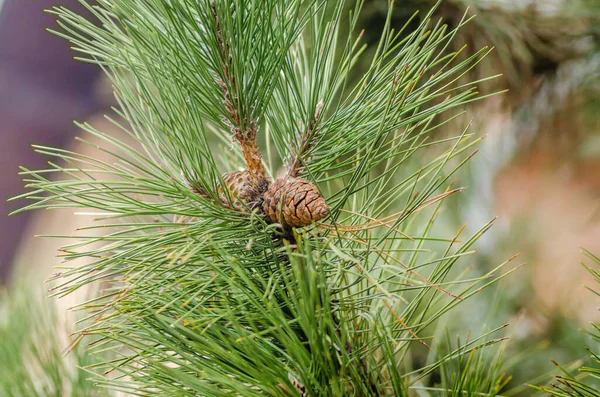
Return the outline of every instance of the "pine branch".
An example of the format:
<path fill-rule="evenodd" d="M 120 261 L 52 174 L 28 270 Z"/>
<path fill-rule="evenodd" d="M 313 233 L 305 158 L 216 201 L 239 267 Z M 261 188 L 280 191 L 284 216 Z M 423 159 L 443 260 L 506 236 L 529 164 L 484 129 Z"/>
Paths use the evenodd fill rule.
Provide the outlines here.
<path fill-rule="evenodd" d="M 108 160 L 60 149 L 37 146 L 36 151 L 55 159 L 47 169 L 21 171 L 29 192 L 22 195 L 32 203 L 22 210 L 64 208 L 92 211 L 111 225 L 92 225 L 88 228 L 113 227 L 99 236 L 80 229 L 73 244 L 60 248 L 65 267 L 52 294 L 61 296 L 101 281 L 103 294 L 79 306 L 95 321 L 80 331 L 97 339 L 89 347 L 90 352 L 113 352 L 115 357 L 93 366 L 97 383 L 136 394 L 192 396 L 203 395 L 284 396 L 301 389 L 308 395 L 407 396 L 416 386 L 415 381 L 467 352 L 460 348 L 422 368 L 406 371 L 414 346 L 432 345 L 431 326 L 450 311 L 514 270 L 495 276 L 508 262 L 475 278 L 466 279 L 460 266 L 475 253 L 474 244 L 491 226 L 491 221 L 470 237 L 461 237 L 465 229 L 444 238 L 434 226 L 444 203 L 463 189 L 450 187 L 450 177 L 474 155 L 477 142 L 466 130 L 450 138 L 429 141 L 430 132 L 444 125 L 437 116 L 477 99 L 476 82 L 458 86 L 453 84 L 488 52 L 485 48 L 459 62 L 444 50 L 467 19 L 452 31 L 431 20 L 432 10 L 413 32 L 401 35 L 390 28 L 391 10 L 366 74 L 353 84 L 352 69 L 364 52 L 357 24 L 362 2 L 356 2 L 348 32 L 342 30 L 347 4 L 306 0 L 218 1 L 101 0 L 88 10 L 98 19 L 97 24 L 60 7 L 54 9 L 66 36 L 85 60 L 101 65 L 112 80 L 123 122 L 112 121 L 137 142 L 131 146 L 88 125 L 81 125 Z M 265 134 L 268 170 L 279 164 L 269 149 L 274 144 L 288 174 L 275 180 L 261 197 L 245 177 L 267 178 L 257 143 L 259 127 Z M 482 349 L 501 341 L 483 336 L 464 345 L 471 349 Z M 435 144 L 440 156 L 419 163 L 413 160 Z M 331 214 L 319 224 L 300 212 Z M 85 257 L 90 261 L 82 266 L 67 266 L 69 262 Z M 240 145 L 232 152 L 225 150 L 232 138 Z M 247 171 L 233 171 L 244 163 Z"/>
<path fill-rule="evenodd" d="M 322 101 L 320 101 L 315 108 L 314 116 L 310 123 L 306 128 L 295 151 L 287 163 L 287 175 L 291 177 L 297 177 L 301 175 L 303 165 L 303 161 L 305 162 L 309 160 L 307 155 L 314 144 L 314 136 L 318 131 L 318 123 L 324 105 Z"/>
<path fill-rule="evenodd" d="M 231 51 L 228 44 L 224 40 L 215 4 L 213 0 L 210 4 L 215 27 L 216 35 L 219 48 L 221 55 L 221 65 L 225 81 L 217 79 L 217 82 L 223 91 L 225 101 L 224 103 L 232 122 L 229 126 L 233 137 L 240 144 L 248 171 L 257 179 L 266 179 L 266 174 L 262 162 L 262 157 L 258 148 L 257 141 L 257 124 L 256 120 L 242 120 L 238 112 L 239 104 L 239 99 L 237 95 L 238 89 L 236 85 L 235 76 L 232 72 L 233 63 Z M 232 92 L 230 92 L 228 87 L 232 87 Z"/>

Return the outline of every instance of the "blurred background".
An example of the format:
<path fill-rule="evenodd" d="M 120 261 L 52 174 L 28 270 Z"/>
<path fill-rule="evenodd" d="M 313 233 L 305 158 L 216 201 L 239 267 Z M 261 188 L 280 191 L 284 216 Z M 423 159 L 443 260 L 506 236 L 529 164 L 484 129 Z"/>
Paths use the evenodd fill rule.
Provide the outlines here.
<path fill-rule="evenodd" d="M 460 22 L 466 12 L 477 17 L 459 32 L 453 43 L 457 50 L 466 44 L 465 56 L 486 45 L 496 48 L 466 79 L 472 80 L 501 73 L 500 77 L 481 86 L 483 95 L 509 88 L 509 92 L 472 105 L 463 117 L 455 120 L 437 134 L 455 134 L 472 120 L 471 132 L 486 136 L 480 152 L 459 176 L 461 184 L 471 186 L 447 211 L 448 223 L 458 225 L 465 223 L 474 231 L 497 215 L 496 226 L 479 241 L 479 266 L 495 266 L 516 252 L 527 265 L 518 276 L 505 280 L 485 301 L 459 307 L 454 327 L 464 330 L 480 327 L 484 319 L 493 318 L 493 324 L 511 322 L 509 353 L 515 364 L 509 371 L 515 376 L 515 385 L 552 370 L 550 358 L 567 364 L 584 356 L 585 335 L 578 330 L 598 317 L 599 299 L 582 287 L 592 280 L 581 265 L 581 246 L 600 255 L 600 0 L 445 0 L 435 14 L 453 28 Z M 66 42 L 47 33 L 46 28 L 55 26 L 54 18 L 42 10 L 60 4 L 77 9 L 76 0 L 0 0 L 0 113 L 2 142 L 0 149 L 0 282 L 6 286 L 15 285 L 25 278 L 46 278 L 58 263 L 56 248 L 64 242 L 32 237 L 37 234 L 67 235 L 90 220 L 64 212 L 23 213 L 9 217 L 8 213 L 24 204 L 19 201 L 5 201 L 23 190 L 17 167 L 41 168 L 47 160 L 30 149 L 32 143 L 75 148 L 77 131 L 72 120 L 89 121 L 102 131 L 117 134 L 113 126 L 101 118 L 113 102 L 108 85 L 97 68 L 74 61 Z M 367 43 L 375 44 L 386 17 L 387 0 L 366 0 L 362 19 Z M 437 1 L 431 0 L 398 0 L 392 24 L 400 29 L 416 10 L 426 11 Z M 70 304 L 61 300 L 59 314 Z M 0 319 L 0 327 L 10 326 Z"/>

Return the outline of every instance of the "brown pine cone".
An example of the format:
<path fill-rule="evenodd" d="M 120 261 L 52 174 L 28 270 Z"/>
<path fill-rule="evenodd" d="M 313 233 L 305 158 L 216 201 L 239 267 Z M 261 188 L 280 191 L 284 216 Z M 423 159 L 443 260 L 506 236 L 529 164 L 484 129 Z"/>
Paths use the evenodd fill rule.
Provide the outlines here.
<path fill-rule="evenodd" d="M 261 209 L 263 202 L 263 197 L 268 187 L 269 183 L 264 177 L 253 175 L 248 171 L 237 171 L 225 173 L 222 177 L 231 197 L 233 206 L 236 210 L 242 211 L 253 210 L 257 208 Z M 218 191 L 224 204 L 228 202 L 227 197 L 220 186 Z"/>
<path fill-rule="evenodd" d="M 263 210 L 268 220 L 273 223 L 280 223 L 286 228 L 306 226 L 327 216 L 329 212 L 329 208 L 321 195 L 315 186 L 305 179 L 288 177 L 286 178 L 278 178 L 270 185 L 264 196 Z"/>

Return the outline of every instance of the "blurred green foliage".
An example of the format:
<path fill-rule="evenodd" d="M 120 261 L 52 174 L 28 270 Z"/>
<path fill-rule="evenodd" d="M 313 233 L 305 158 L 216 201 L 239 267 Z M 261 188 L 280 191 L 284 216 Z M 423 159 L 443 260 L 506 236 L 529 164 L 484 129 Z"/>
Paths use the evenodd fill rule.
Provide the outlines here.
<path fill-rule="evenodd" d="M 28 281 L 14 283 L 11 289 L 0 291 L 0 397 L 63 397 L 67 396 L 80 397 L 98 397 L 109 396 L 106 392 L 87 380 L 89 374 L 83 367 L 93 364 L 93 360 L 84 350 L 82 345 L 67 353 L 69 329 L 73 326 L 64 323 L 57 314 L 53 298 L 49 299 L 41 288 L 41 284 Z"/>

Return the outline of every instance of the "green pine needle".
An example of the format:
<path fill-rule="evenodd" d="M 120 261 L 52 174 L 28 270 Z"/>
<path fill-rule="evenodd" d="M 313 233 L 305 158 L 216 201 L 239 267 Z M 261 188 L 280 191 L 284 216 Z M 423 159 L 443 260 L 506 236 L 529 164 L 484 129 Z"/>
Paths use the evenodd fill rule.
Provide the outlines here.
<path fill-rule="evenodd" d="M 21 210 L 68 208 L 97 215 L 101 222 L 75 232 L 73 244 L 60 249 L 65 265 L 52 294 L 60 296 L 99 282 L 103 294 L 77 307 L 87 313 L 81 332 L 96 339 L 87 348 L 105 359 L 89 367 L 98 384 L 137 395 L 199 396 L 319 395 L 328 396 L 407 396 L 423 386 L 430 373 L 445 367 L 441 390 L 453 390 L 451 394 L 498 392 L 504 384 L 502 376 L 486 377 L 479 371 L 487 359 L 479 352 L 503 340 L 488 333 L 464 343 L 421 368 L 408 369 L 414 349 L 430 349 L 435 342 L 430 327 L 455 307 L 512 272 L 502 270 L 508 262 L 476 278 L 467 278 L 464 270 L 478 239 L 491 227 L 493 220 L 473 235 L 437 236 L 434 226 L 446 200 L 465 189 L 450 182 L 455 172 L 474 155 L 478 141 L 468 130 L 441 138 L 430 134 L 461 113 L 463 105 L 477 99 L 479 81 L 457 83 L 491 51 L 484 48 L 463 59 L 446 50 L 467 19 L 451 30 L 432 18 L 432 9 L 414 31 L 390 29 L 393 2 L 369 68 L 359 80 L 351 79 L 354 64 L 365 54 L 357 24 L 363 2 L 358 1 L 348 15 L 346 2 L 308 0 L 223 1 L 189 0 L 100 0 L 94 5 L 85 5 L 94 18 L 89 20 L 61 6 L 52 10 L 62 29 L 55 33 L 69 40 L 81 60 L 100 65 L 111 79 L 119 105 L 110 121 L 136 142 L 130 145 L 87 124 L 78 125 L 95 140 L 79 139 L 102 150 L 111 159 L 103 160 L 62 149 L 35 146 L 36 152 L 55 158 L 46 170 L 22 170 L 29 191 L 21 196 L 32 203 Z M 222 173 L 242 167 L 244 156 L 229 131 L 257 128 L 261 146 L 266 148 L 265 169 L 274 177 L 280 165 L 295 159 L 304 176 L 317 184 L 332 209 L 325 222 L 283 235 L 259 213 L 234 211 L 218 202 Z M 70 261 L 88 257 L 88 264 L 70 266 Z M 100 237 L 89 231 L 98 227 L 104 231 Z"/>

